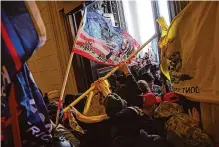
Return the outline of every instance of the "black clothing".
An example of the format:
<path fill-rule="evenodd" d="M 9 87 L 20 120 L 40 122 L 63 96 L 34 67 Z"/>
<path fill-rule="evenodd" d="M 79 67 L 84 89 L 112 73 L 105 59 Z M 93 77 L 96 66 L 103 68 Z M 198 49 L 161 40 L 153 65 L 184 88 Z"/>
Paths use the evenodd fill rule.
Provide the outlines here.
<path fill-rule="evenodd" d="M 121 111 L 122 109 L 127 107 L 127 102 L 121 98 L 121 97 L 114 93 L 109 94 L 107 97 L 106 97 L 104 102 L 106 114 L 110 117 L 117 115 L 115 114 Z"/>
<path fill-rule="evenodd" d="M 141 108 L 142 108 L 143 104 L 143 95 L 142 91 L 138 88 L 138 85 L 135 79 L 132 74 L 129 74 L 126 76 L 125 85 L 126 98 L 125 98 L 128 104 L 128 106 L 137 106 Z"/>
<path fill-rule="evenodd" d="M 112 128 L 111 130 L 112 144 L 113 147 L 134 147 L 132 146 L 139 147 L 146 147 L 144 146 L 151 147 L 161 147 L 159 146 L 166 147 L 170 147 L 169 143 L 157 135 L 148 135 L 142 128 L 142 124 L 147 125 L 150 123 L 142 123 L 145 118 L 144 113 L 137 107 L 129 107 L 122 110 L 109 120 L 111 124 Z"/>
<path fill-rule="evenodd" d="M 138 74 L 140 79 L 138 80 L 145 80 L 141 78 L 144 78 L 142 77 L 144 73 L 150 72 L 150 70 L 151 64 L 147 65 L 145 65 L 145 66 L 139 69 Z"/>
<path fill-rule="evenodd" d="M 145 131 L 150 135 L 155 134 L 160 136 L 164 138 L 165 138 L 165 127 L 164 129 L 165 124 L 165 120 L 163 119 L 154 118 L 145 114 L 142 117 L 142 119 L 141 128 Z"/>
<path fill-rule="evenodd" d="M 138 114 L 138 110 L 134 110 L 130 107 L 126 108 L 125 108 L 119 112 L 114 116 L 110 118 L 110 122 L 113 127 L 113 136 L 130 136 L 128 135 L 134 136 L 138 136 L 139 134 L 141 119 L 140 115 L 144 115 L 142 114 Z M 135 107 L 134 109 L 136 109 Z"/>
<path fill-rule="evenodd" d="M 104 121 L 96 123 L 90 124 L 84 124 L 83 126 L 86 131 L 85 135 L 81 138 L 81 147 L 110 147 L 111 142 L 110 129 L 110 125 L 109 120 L 104 120 Z"/>
<path fill-rule="evenodd" d="M 50 102 L 47 106 L 48 113 L 50 118 L 53 122 L 56 122 L 56 117 L 58 105 L 58 102 Z M 63 117 L 63 111 L 62 113 L 63 107 L 60 108 L 59 118 L 59 122 L 61 122 Z"/>
<path fill-rule="evenodd" d="M 162 86 L 162 80 L 155 77 L 154 83 L 155 85 Z"/>

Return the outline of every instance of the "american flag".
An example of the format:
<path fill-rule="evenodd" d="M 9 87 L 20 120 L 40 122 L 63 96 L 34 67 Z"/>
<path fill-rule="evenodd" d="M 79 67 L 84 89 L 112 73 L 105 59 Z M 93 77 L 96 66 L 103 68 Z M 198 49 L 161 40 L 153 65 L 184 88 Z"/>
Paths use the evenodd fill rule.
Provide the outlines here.
<path fill-rule="evenodd" d="M 116 65 L 120 62 L 126 59 L 130 54 L 134 52 L 135 49 L 139 48 L 139 44 L 137 43 L 135 39 L 134 39 L 125 31 L 117 27 L 113 27 L 108 20 L 91 7 L 87 6 L 85 10 L 84 16 L 82 22 L 82 24 L 78 31 L 76 40 L 72 51 L 75 53 L 79 54 L 89 59 L 97 62 L 102 64 L 111 65 Z"/>

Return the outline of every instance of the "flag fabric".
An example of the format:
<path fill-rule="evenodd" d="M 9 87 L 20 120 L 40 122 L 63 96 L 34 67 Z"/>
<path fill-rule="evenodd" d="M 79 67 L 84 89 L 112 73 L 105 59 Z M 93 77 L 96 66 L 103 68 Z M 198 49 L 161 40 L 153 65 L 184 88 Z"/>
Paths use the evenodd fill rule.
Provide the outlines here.
<path fill-rule="evenodd" d="M 165 34 L 161 39 L 159 44 L 161 48 L 161 64 L 162 70 L 165 75 L 170 78 L 173 88 L 174 92 L 178 93 L 185 96 L 189 99 L 194 101 L 211 103 L 215 103 L 219 104 L 219 61 L 218 57 L 219 52 L 218 48 L 219 44 L 218 42 L 219 38 L 219 25 L 217 25 L 219 22 L 219 3 L 211 2 L 190 2 L 185 9 L 174 18 L 168 30 L 166 30 L 167 27 L 162 19 L 157 21 L 162 24 L 161 25 L 164 31 L 162 32 Z"/>
<path fill-rule="evenodd" d="M 14 146 L 18 147 L 33 146 L 38 146 L 43 145 L 51 141 L 51 132 L 52 126 L 48 116 L 47 110 L 41 94 L 33 79 L 33 78 L 25 62 L 30 58 L 36 48 L 40 46 L 45 42 L 46 36 L 45 27 L 39 14 L 40 14 L 36 6 L 35 2 L 13 1 L 14 2 L 6 1 L 2 2 L 1 17 L 1 32 L 2 42 L 1 46 L 2 50 L 1 67 L 1 102 L 5 104 L 3 116 L 5 120 L 5 130 L 4 141 L 6 146 Z"/>
<path fill-rule="evenodd" d="M 115 65 L 127 58 L 129 55 L 135 51 L 135 49 L 139 48 L 139 45 L 128 33 L 121 29 L 117 27 L 113 27 L 110 23 L 110 22 L 94 9 L 91 6 L 87 6 L 85 10 L 84 16 L 82 20 L 82 24 L 78 31 L 77 35 L 76 40 L 73 47 L 73 52 L 81 55 L 89 59 L 97 62 L 102 64 L 111 65 Z"/>
<path fill-rule="evenodd" d="M 160 63 L 161 61 L 160 68 L 161 72 L 163 73 L 168 80 L 170 80 L 170 77 L 168 69 L 168 60 L 166 57 L 165 59 L 164 52 L 162 51 L 160 53 Z M 162 41 L 166 39 L 166 35 L 167 33 L 168 27 L 166 23 L 166 22 L 163 17 L 161 17 L 157 19 L 158 24 L 160 25 L 161 31 L 161 38 L 160 40 Z M 159 45 L 162 50 L 165 47 L 163 45 L 164 43 L 161 44 L 161 42 Z"/>
<path fill-rule="evenodd" d="M 25 146 L 37 146 L 44 145 L 50 142 L 52 137 L 51 133 L 52 127 L 46 107 L 44 101 L 40 92 L 33 79 L 32 75 L 29 70 L 26 64 L 24 64 L 19 72 L 16 74 L 11 83 L 7 84 L 6 95 L 3 99 L 3 103 L 5 104 L 5 108 L 4 112 L 6 128 L 6 136 L 5 140 L 6 146 L 14 146 L 14 136 L 12 135 L 14 130 L 13 127 L 14 119 L 20 124 L 17 126 L 21 133 L 16 136 L 21 138 L 22 147 Z M 11 109 L 13 106 L 16 110 L 12 113 Z M 16 114 L 16 119 L 12 116 Z"/>
<path fill-rule="evenodd" d="M 2 2 L 1 17 L 2 15 L 1 22 L 1 29 L 2 39 L 5 43 L 1 46 L 8 49 L 7 52 L 3 52 L 2 57 L 2 62 L 7 61 L 5 65 L 10 76 L 14 75 L 17 71 L 22 68 L 23 63 L 27 61 L 33 53 L 35 49 L 39 47 L 45 43 L 46 39 L 46 31 L 38 9 L 35 3 L 35 6 L 34 3 L 36 2 L 21 2 L 15 1 L 17 2 Z M 10 60 L 8 59 L 6 58 L 10 58 Z"/>

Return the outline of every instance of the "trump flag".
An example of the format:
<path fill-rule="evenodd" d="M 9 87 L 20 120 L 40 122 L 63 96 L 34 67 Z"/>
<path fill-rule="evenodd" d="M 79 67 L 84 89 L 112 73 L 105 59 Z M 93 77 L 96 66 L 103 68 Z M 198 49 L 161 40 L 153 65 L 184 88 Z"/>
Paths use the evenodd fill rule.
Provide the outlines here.
<path fill-rule="evenodd" d="M 5 121 L 4 135 L 4 140 L 5 146 L 14 147 L 21 147 L 41 146 L 49 143 L 52 138 L 51 131 L 52 127 L 46 107 L 42 96 L 26 64 L 26 62 L 31 56 L 34 53 L 35 49 L 43 45 L 46 40 L 46 33 L 44 25 L 35 2 L 13 1 L 15 2 L 7 1 L 2 2 L 1 17 L 1 35 L 2 39 L 1 50 L 2 55 L 1 62 L 1 102 L 4 107 L 2 110 L 3 112 L 1 116 Z"/>
<path fill-rule="evenodd" d="M 73 48 L 73 52 L 81 55 L 89 59 L 102 64 L 111 65 L 115 65 L 124 60 L 139 47 L 139 45 L 136 41 L 136 40 L 131 37 L 127 32 L 117 27 L 113 27 L 108 20 L 100 14 L 94 9 L 90 6 L 88 6 L 85 10 L 84 16 L 82 19 L 82 24 L 79 29 L 77 35 Z"/>

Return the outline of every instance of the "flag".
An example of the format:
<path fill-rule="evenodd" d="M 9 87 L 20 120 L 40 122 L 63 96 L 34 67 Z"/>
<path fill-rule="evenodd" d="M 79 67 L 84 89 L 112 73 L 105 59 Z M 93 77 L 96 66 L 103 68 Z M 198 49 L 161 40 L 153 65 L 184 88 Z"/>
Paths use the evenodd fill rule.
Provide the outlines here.
<path fill-rule="evenodd" d="M 170 78 L 173 88 L 174 92 L 178 93 L 185 96 L 189 99 L 194 101 L 212 103 L 219 103 L 219 63 L 218 56 L 219 52 L 218 48 L 219 32 L 219 25 L 215 25 L 219 23 L 219 3 L 211 2 L 190 2 L 185 9 L 174 18 L 170 26 L 166 31 L 166 26 L 162 19 L 157 21 L 161 23 L 165 35 L 162 36 L 159 44 L 161 48 L 161 65 L 163 72 L 166 76 Z"/>
<path fill-rule="evenodd" d="M 1 61 L 3 62 L 6 67 L 8 71 L 10 76 L 14 75 L 17 71 L 22 68 L 23 63 L 24 63 L 28 60 L 35 50 L 37 48 L 41 46 L 45 43 L 46 39 L 46 31 L 38 9 L 35 3 L 36 2 L 21 2 L 15 1 L 17 2 L 2 2 L 1 17 L 2 15 L 1 22 L 1 29 L 2 41 L 5 43 L 1 46 L 8 49 L 3 52 Z"/>
<path fill-rule="evenodd" d="M 44 44 L 46 37 L 46 31 L 35 2 L 13 1 L 14 2 L 5 1 L 0 4 L 2 4 L 1 15 L 1 32 L 2 42 L 1 47 L 2 51 L 1 62 L 1 93 L 2 103 L 4 103 L 4 111 L 3 116 L 5 120 L 5 131 L 4 141 L 7 146 L 25 147 L 26 146 L 38 146 L 46 144 L 52 140 L 51 132 L 52 126 L 47 111 L 46 107 L 41 94 L 33 79 L 33 78 L 25 62 L 28 60 L 35 50 L 35 49 Z"/>
<path fill-rule="evenodd" d="M 164 48 L 163 44 L 167 44 L 168 43 L 161 43 L 161 41 L 164 42 L 164 41 L 166 38 L 168 27 L 163 17 L 161 17 L 157 19 L 158 24 L 160 25 L 161 31 L 161 37 L 159 45 L 160 48 L 164 50 Z M 163 74 L 169 81 L 170 79 L 170 77 L 168 69 L 168 61 L 165 57 L 164 55 L 164 51 L 161 51 L 160 56 L 160 60 L 161 64 L 160 65 L 160 69 Z"/>
<path fill-rule="evenodd" d="M 20 136 L 22 147 L 28 146 L 38 146 L 47 144 L 51 141 L 52 135 L 51 136 L 52 127 L 46 107 L 42 96 L 38 88 L 35 83 L 33 78 L 26 64 L 24 64 L 19 72 L 14 76 L 13 81 L 11 78 L 11 83 L 7 84 L 6 94 L 3 98 L 3 102 L 5 106 L 4 114 L 6 127 L 6 139 L 5 137 L 6 146 L 15 146 L 15 140 Z M 13 135 L 13 132 L 17 130 L 14 129 L 19 129 L 19 134 L 17 134 L 16 139 Z M 13 124 L 17 121 L 18 124 Z M 12 128 L 16 125 L 17 128 Z M 15 110 L 10 110 L 13 108 Z"/>
<path fill-rule="evenodd" d="M 102 64 L 111 65 L 115 65 L 124 60 L 139 47 L 139 45 L 128 33 L 121 29 L 117 27 L 113 27 L 108 20 L 107 20 L 100 14 L 90 6 L 88 6 L 85 10 L 84 16 L 82 20 L 82 24 L 79 29 L 77 35 L 72 51 L 77 54 L 81 55 L 89 59 L 97 62 Z"/>

